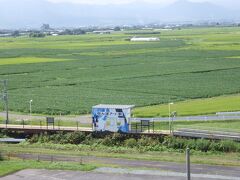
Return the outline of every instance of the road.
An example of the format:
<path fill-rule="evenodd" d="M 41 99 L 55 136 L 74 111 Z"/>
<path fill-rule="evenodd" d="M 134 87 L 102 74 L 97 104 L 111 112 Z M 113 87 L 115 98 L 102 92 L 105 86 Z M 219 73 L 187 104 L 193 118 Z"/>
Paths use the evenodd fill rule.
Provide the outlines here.
<path fill-rule="evenodd" d="M 88 124 L 92 122 L 91 115 L 82 115 L 80 116 L 54 116 L 55 118 L 55 120 L 61 120 L 65 121 L 66 120 L 73 121 L 77 121 L 83 124 Z M 40 115 L 32 115 L 32 116 L 25 114 L 19 114 L 9 113 L 9 119 L 16 120 L 46 120 L 46 118 L 47 116 L 51 116 L 52 115 L 44 115 L 46 116 Z M 6 115 L 4 112 L 0 112 L 0 117 L 5 119 Z"/>
<path fill-rule="evenodd" d="M 144 180 L 148 179 L 155 180 L 185 180 L 187 176 L 183 173 L 179 173 L 150 170 L 132 170 L 117 168 L 99 168 L 94 171 L 88 172 L 75 171 L 57 170 L 48 170 L 40 169 L 42 170 L 33 169 L 29 169 L 20 171 L 11 175 L 6 176 L 1 178 L 3 180 L 41 180 L 45 179 L 54 180 L 70 180 L 68 179 L 75 180 L 91 180 L 95 179 L 100 180 L 137 180 Z M 191 174 L 192 180 L 239 180 L 239 177 L 227 176 L 220 176 L 216 175 L 216 176 L 200 174 Z"/>
<path fill-rule="evenodd" d="M 53 155 L 47 155 L 25 154 L 16 154 L 15 156 L 19 158 L 28 159 L 38 160 L 38 158 L 41 162 L 43 160 L 52 161 L 50 160 L 57 161 L 80 162 L 89 164 L 90 163 L 116 165 L 120 167 L 127 168 L 132 168 L 145 169 L 147 168 L 156 170 L 161 171 L 168 172 L 181 173 L 179 174 L 185 173 L 185 163 L 165 162 L 154 161 L 140 160 L 133 160 L 117 158 L 94 157 L 94 156 L 75 156 Z M 236 167 L 218 166 L 208 165 L 192 164 L 191 167 L 191 172 L 194 174 L 202 174 L 212 176 L 221 176 L 236 177 L 240 179 L 240 167 Z"/>
<path fill-rule="evenodd" d="M 188 116 L 174 117 L 173 120 L 176 121 L 206 121 L 223 120 L 240 120 L 240 116 L 238 115 L 234 115 L 230 116 L 232 115 L 225 116 L 221 115 L 221 116 L 214 115 L 210 116 L 211 115 L 207 115 L 205 116 Z M 169 118 L 167 117 L 161 117 L 157 118 L 131 118 L 132 121 L 139 121 L 143 119 L 143 120 L 160 121 L 169 121 Z"/>
<path fill-rule="evenodd" d="M 213 116 L 207 115 L 205 116 L 188 116 L 176 117 L 172 120 L 177 121 L 198 121 L 217 120 L 240 120 L 240 116 L 238 115 L 232 116 L 234 115 L 222 116 L 223 115 L 219 116 L 215 115 Z M 82 115 L 78 116 L 54 116 L 56 120 L 62 120 L 77 121 L 80 123 L 84 124 L 88 124 L 92 122 L 91 115 Z M 32 115 L 32 116 L 25 114 L 19 114 L 9 113 L 9 119 L 18 120 L 46 120 L 46 116 L 36 115 Z M 169 118 L 167 117 L 160 117 L 156 118 L 131 118 L 131 120 L 132 122 L 137 121 L 139 121 L 143 119 L 145 120 L 158 121 L 169 121 Z M 3 118 L 6 116 L 4 112 L 0 112 L 0 117 Z"/>

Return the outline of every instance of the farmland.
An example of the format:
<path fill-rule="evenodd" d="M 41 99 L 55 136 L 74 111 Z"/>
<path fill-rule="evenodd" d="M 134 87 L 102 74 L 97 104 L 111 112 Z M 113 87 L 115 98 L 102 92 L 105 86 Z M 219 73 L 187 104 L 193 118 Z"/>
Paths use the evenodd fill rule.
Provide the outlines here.
<path fill-rule="evenodd" d="M 28 112 L 30 99 L 33 99 L 32 108 L 33 113 L 53 114 L 57 113 L 68 114 L 81 114 L 90 112 L 91 106 L 100 103 L 123 104 L 134 104 L 138 106 L 146 106 L 199 98 L 204 98 L 236 94 L 240 93 L 240 85 L 239 81 L 240 75 L 240 28 L 199 28 L 168 31 L 153 36 L 159 36 L 161 40 L 157 42 L 132 42 L 125 40 L 131 36 L 121 32 L 108 35 L 97 35 L 67 36 L 36 38 L 23 37 L 15 38 L 0 38 L 0 79 L 8 79 L 9 99 L 9 107 L 11 111 Z M 228 109 L 230 110 L 240 110 L 240 108 Z M 231 102 L 238 101 L 234 97 Z"/>
<path fill-rule="evenodd" d="M 217 112 L 219 112 L 238 111 L 240 106 L 240 96 L 238 93 L 237 95 L 219 96 L 220 97 L 209 98 L 205 98 L 190 100 L 178 102 L 172 105 L 171 106 L 171 111 L 176 111 L 178 115 L 179 116 L 200 115 L 214 114 Z M 169 116 L 169 109 L 168 104 L 163 104 L 165 105 L 158 105 L 142 107 L 134 109 L 134 116 L 137 117 L 152 117 L 165 116 L 165 117 Z"/>

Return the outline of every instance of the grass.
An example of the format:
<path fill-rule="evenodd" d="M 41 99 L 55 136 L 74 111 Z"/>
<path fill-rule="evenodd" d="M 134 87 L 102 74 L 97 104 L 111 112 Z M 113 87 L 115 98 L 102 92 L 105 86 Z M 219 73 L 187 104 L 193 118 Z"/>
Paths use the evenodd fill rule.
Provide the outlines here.
<path fill-rule="evenodd" d="M 147 106 L 192 99 L 213 97 L 239 93 L 240 85 L 238 81 L 240 77 L 240 66 L 239 51 L 240 45 L 239 28 L 198 28 L 168 31 L 155 35 L 162 40 L 158 42 L 140 43 L 126 41 L 129 35 L 122 33 L 103 35 L 61 36 L 56 37 L 36 38 L 21 37 L 17 38 L 0 38 L 0 64 L 6 64 L 0 66 L 0 79 L 8 79 L 9 99 L 9 110 L 17 112 L 29 112 L 29 100 L 33 98 L 32 113 L 47 114 L 85 114 L 90 112 L 93 105 L 100 104 L 134 104 L 138 106 Z M 0 110 L 4 105 L 0 104 Z"/>
<path fill-rule="evenodd" d="M 87 145 L 82 145 L 79 147 L 76 145 L 52 145 L 48 144 L 18 145 L 0 144 L 0 149 L 1 147 L 2 152 L 21 153 L 44 154 L 48 154 L 70 156 L 68 155 L 77 156 L 91 156 L 111 158 L 118 158 L 138 160 L 166 161 L 169 162 L 185 162 L 185 152 L 170 151 L 172 150 L 167 151 L 155 152 L 154 151 L 150 152 L 145 152 L 143 153 L 133 149 L 129 148 L 124 149 L 122 148 L 115 148 L 115 150 L 111 147 L 94 148 Z M 216 153 L 210 152 L 206 153 L 194 151 L 192 151 L 191 160 L 192 163 L 203 164 L 219 165 L 230 166 L 240 166 L 240 157 L 239 153 Z"/>
<path fill-rule="evenodd" d="M 5 65 L 20 64 L 38 63 L 53 62 L 65 61 L 63 60 L 65 59 L 61 59 L 45 58 L 29 57 L 20 57 L 16 58 L 1 58 L 0 61 L 0 65 Z"/>
<path fill-rule="evenodd" d="M 87 164 L 82 164 L 71 162 L 51 162 L 43 161 L 27 160 L 11 159 L 10 160 L 0 161 L 0 177 L 13 173 L 20 170 L 27 169 L 41 169 L 60 170 L 66 170 L 85 171 L 90 171 L 96 168 L 96 166 L 95 165 Z"/>
<path fill-rule="evenodd" d="M 194 129 L 207 130 L 213 131 L 232 132 L 236 132 L 240 133 L 240 121 L 238 120 L 228 121 L 223 122 L 219 121 L 215 121 L 205 122 L 207 123 L 201 122 L 191 123 L 184 125 L 179 123 L 175 123 L 174 127 L 175 129 L 184 128 Z"/>
<path fill-rule="evenodd" d="M 177 111 L 178 116 L 202 115 L 211 114 L 215 114 L 216 112 L 220 112 L 239 111 L 240 109 L 240 95 L 238 94 L 236 95 L 227 96 L 223 96 L 212 98 L 200 99 L 183 101 L 181 102 L 177 102 L 172 105 L 171 106 L 171 111 Z M 134 111 L 134 116 L 137 117 L 156 117 L 163 116 L 167 117 L 169 112 L 169 107 L 167 103 L 163 105 L 148 106 L 146 107 L 136 108 Z"/>
<path fill-rule="evenodd" d="M 235 132 L 239 132 L 240 134 L 240 121 L 238 120 L 229 120 L 227 121 L 174 121 L 173 124 L 174 129 L 176 130 L 180 128 L 187 128 L 196 129 L 207 130 L 218 131 Z M 154 125 L 154 129 L 157 130 L 169 130 L 169 122 L 155 122 Z M 133 125 L 131 126 L 134 126 L 134 122 Z"/>

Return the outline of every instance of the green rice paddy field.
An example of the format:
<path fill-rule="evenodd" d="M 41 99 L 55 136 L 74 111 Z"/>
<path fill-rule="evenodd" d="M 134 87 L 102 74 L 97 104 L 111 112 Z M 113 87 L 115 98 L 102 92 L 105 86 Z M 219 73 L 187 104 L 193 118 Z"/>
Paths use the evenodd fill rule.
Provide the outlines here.
<path fill-rule="evenodd" d="M 9 97 L 9 107 L 11 111 L 28 112 L 30 99 L 33 99 L 32 112 L 47 114 L 55 113 L 70 114 L 83 114 L 91 111 L 91 106 L 100 103 L 123 104 L 134 104 L 138 106 L 147 106 L 193 99 L 206 98 L 226 95 L 222 97 L 230 96 L 231 102 L 238 103 L 240 98 L 231 98 L 232 95 L 238 96 L 240 92 L 240 28 L 202 28 L 165 31 L 160 34 L 148 35 L 144 36 L 159 36 L 161 40 L 157 42 L 132 42 L 125 40 L 131 36 L 123 32 L 106 35 L 94 35 L 90 34 L 78 36 L 65 36 L 38 38 L 21 37 L 17 38 L 0 38 L 0 79 L 8 79 Z M 240 110 L 240 106 L 236 105 L 232 108 L 226 108 L 227 111 Z M 154 112 L 158 117 L 166 112 Z M 221 107 L 208 113 L 225 109 Z M 4 108 L 2 102 L 0 108 Z M 204 104 L 200 106 L 209 106 Z"/>

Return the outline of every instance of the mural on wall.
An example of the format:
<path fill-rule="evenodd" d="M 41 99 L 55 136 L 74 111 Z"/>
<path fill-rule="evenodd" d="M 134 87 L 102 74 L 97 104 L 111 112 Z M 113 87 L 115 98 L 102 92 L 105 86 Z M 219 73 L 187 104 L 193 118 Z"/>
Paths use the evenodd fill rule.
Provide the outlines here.
<path fill-rule="evenodd" d="M 103 108 L 93 108 L 92 113 L 93 126 L 95 131 L 102 131 L 121 132 L 129 132 L 128 118 L 130 117 L 130 111 L 129 109 L 125 109 Z"/>

